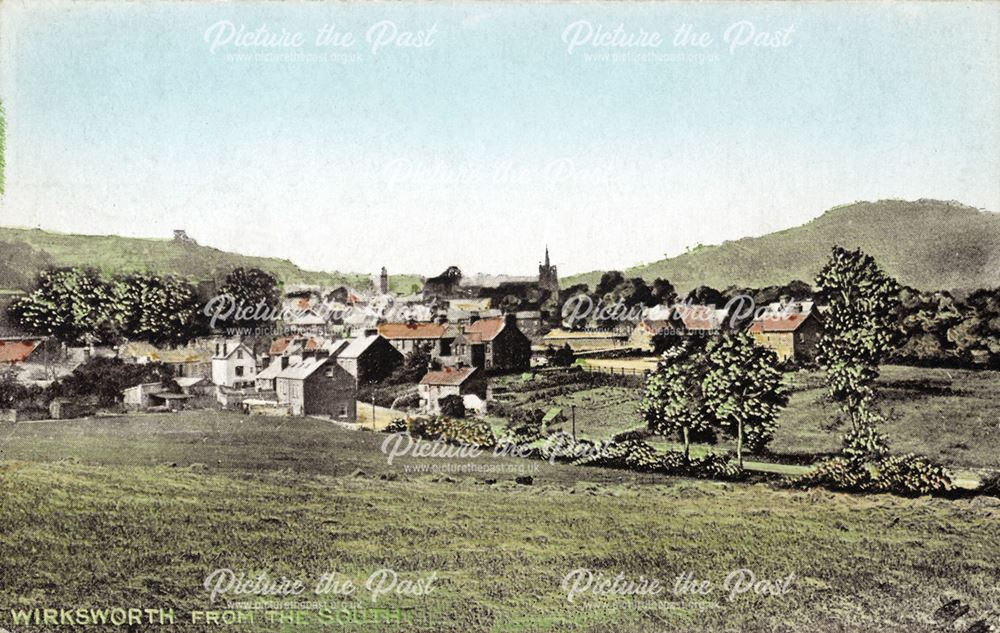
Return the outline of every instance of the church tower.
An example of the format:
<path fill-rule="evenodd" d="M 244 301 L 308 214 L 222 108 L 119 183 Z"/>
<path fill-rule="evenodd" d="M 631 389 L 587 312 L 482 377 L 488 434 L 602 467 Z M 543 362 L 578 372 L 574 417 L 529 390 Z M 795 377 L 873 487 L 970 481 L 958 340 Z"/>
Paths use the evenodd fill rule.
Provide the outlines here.
<path fill-rule="evenodd" d="M 559 290 L 559 284 L 556 266 L 550 264 L 549 252 L 546 245 L 544 264 L 539 264 L 539 287 L 552 293 L 557 294 Z"/>
<path fill-rule="evenodd" d="M 380 294 L 387 294 L 389 288 L 387 268 L 383 266 L 381 269 L 379 280 L 379 285 L 378 287 Z"/>

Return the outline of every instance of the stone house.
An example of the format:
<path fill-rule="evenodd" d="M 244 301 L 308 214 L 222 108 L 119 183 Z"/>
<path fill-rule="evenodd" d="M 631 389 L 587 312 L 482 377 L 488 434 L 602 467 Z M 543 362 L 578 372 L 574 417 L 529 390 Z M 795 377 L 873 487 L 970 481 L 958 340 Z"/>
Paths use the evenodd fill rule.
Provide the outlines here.
<path fill-rule="evenodd" d="M 275 380 L 278 403 L 288 405 L 293 415 L 321 415 L 344 421 L 355 421 L 357 417 L 356 405 L 357 387 L 355 378 L 331 357 L 307 358 L 296 364 L 285 368 L 278 373 Z"/>
<path fill-rule="evenodd" d="M 440 413 L 440 400 L 451 395 L 465 396 L 474 395 L 484 402 L 487 397 L 487 382 L 484 370 L 477 367 L 464 367 L 462 368 L 446 368 L 435 371 L 430 371 L 423 377 L 418 385 L 418 391 L 421 403 L 421 408 L 428 413 L 435 414 Z"/>
<path fill-rule="evenodd" d="M 759 346 L 774 350 L 780 361 L 809 362 L 815 359 L 818 345 L 823 333 L 822 323 L 814 311 L 793 311 L 785 313 L 769 313 L 753 321 L 747 330 Z"/>

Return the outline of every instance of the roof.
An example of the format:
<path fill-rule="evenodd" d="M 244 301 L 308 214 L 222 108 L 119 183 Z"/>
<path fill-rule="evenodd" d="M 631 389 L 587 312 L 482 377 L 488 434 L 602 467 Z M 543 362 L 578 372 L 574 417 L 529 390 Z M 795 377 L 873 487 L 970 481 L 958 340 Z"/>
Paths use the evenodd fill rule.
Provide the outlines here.
<path fill-rule="evenodd" d="M 812 312 L 799 312 L 787 314 L 772 314 L 766 315 L 761 318 L 754 320 L 749 329 L 751 333 L 774 332 L 793 332 L 800 328 L 812 315 Z"/>
<path fill-rule="evenodd" d="M 468 341 L 472 343 L 493 340 L 503 329 L 506 321 L 502 318 L 490 318 L 488 319 L 481 319 L 465 327 L 463 333 Z"/>
<path fill-rule="evenodd" d="M 234 355 L 237 350 L 242 349 L 250 354 L 251 358 L 255 357 L 252 349 L 250 349 L 244 342 L 227 341 L 225 344 L 228 349 L 226 353 L 215 355 L 213 359 L 227 359 Z M 228 347 L 230 343 L 235 343 L 232 347 Z"/>
<path fill-rule="evenodd" d="M 362 335 L 350 340 L 346 346 L 336 354 L 337 358 L 346 359 L 355 359 L 359 357 L 373 344 L 381 337 L 378 334 L 368 335 L 369 336 Z"/>
<path fill-rule="evenodd" d="M 180 387 L 185 388 L 193 386 L 203 382 L 207 382 L 206 378 L 202 376 L 195 376 L 191 377 L 177 377 L 173 379 Z"/>
<path fill-rule="evenodd" d="M 572 331 L 560 329 L 554 329 L 543 337 L 543 340 L 582 339 L 623 339 L 628 337 L 628 333 L 612 330 L 586 330 Z"/>
<path fill-rule="evenodd" d="M 433 323 L 411 322 L 407 323 L 383 323 L 378 326 L 379 334 L 388 339 L 439 339 L 444 337 L 447 329 L 445 325 Z"/>
<path fill-rule="evenodd" d="M 256 374 L 256 379 L 276 379 L 282 370 L 280 361 L 274 361 L 265 368 Z"/>
<path fill-rule="evenodd" d="M 5 340 L 0 340 L 0 363 L 16 363 L 25 362 L 28 358 L 41 343 L 41 339 L 9 339 Z"/>
<path fill-rule="evenodd" d="M 671 331 L 675 326 L 673 321 L 666 319 L 646 319 L 641 321 L 638 326 L 654 334 L 666 331 Z"/>
<path fill-rule="evenodd" d="M 474 367 L 466 368 L 445 368 L 441 370 L 430 371 L 421 379 L 420 384 L 434 385 L 455 386 L 463 384 L 468 379 L 478 370 Z"/>
<path fill-rule="evenodd" d="M 282 379 L 288 379 L 303 380 L 309 377 L 318 369 L 326 364 L 329 358 L 307 358 L 300 362 L 290 366 L 280 371 L 275 378 Z"/>
<path fill-rule="evenodd" d="M 728 314 L 728 310 L 724 309 L 716 309 L 712 306 L 696 305 L 680 305 L 676 307 L 676 313 L 678 314 L 686 329 L 694 331 L 707 331 L 720 329 Z"/>
<path fill-rule="evenodd" d="M 311 351 L 320 349 L 322 345 L 320 341 L 314 337 L 290 336 L 282 336 L 274 339 L 271 343 L 268 354 L 272 356 L 287 354 L 302 350 Z M 292 345 L 293 341 L 296 345 Z"/>
<path fill-rule="evenodd" d="M 146 358 L 151 361 L 157 361 L 170 364 L 189 363 L 206 363 L 211 361 L 212 355 L 210 350 L 194 347 L 184 347 L 173 349 L 161 349 L 149 343 L 141 342 L 130 342 L 121 347 L 120 356 L 127 358 L 138 359 Z"/>

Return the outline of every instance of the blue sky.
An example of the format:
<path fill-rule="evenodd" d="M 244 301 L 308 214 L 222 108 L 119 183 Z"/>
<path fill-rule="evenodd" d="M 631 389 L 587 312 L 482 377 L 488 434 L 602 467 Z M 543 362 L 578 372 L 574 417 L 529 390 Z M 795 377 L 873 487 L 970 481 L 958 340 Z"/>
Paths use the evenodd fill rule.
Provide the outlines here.
<path fill-rule="evenodd" d="M 247 253 L 285 257 L 312 269 L 435 273 L 454 262 L 466 271 L 531 273 L 546 242 L 564 273 L 631 265 L 677 253 L 696 243 L 713 243 L 802 224 L 831 206 L 863 199 L 941 197 L 1000 212 L 1000 3 L 648 3 L 568 4 L 72 3 L 8 1 L 0 5 L 0 89 L 7 115 L 7 191 L 2 200 L 2 223 L 76 232 L 163 236 L 181 227 L 203 243 Z M 300 46 L 239 46 L 225 39 L 230 25 L 302 37 Z M 574 33 L 619 28 L 633 43 L 659 35 L 659 46 L 593 46 L 594 36 L 569 48 Z M 332 24 L 339 37 L 353 36 L 351 47 L 316 46 L 317 32 Z M 712 38 L 706 47 L 678 46 L 674 35 L 683 26 Z"/>

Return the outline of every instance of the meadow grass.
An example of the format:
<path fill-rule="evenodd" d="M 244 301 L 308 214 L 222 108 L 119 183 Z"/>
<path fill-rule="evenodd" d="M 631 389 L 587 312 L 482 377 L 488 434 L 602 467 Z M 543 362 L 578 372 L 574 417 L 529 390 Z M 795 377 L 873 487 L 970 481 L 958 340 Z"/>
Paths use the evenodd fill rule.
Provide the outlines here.
<path fill-rule="evenodd" d="M 0 606 L 11 608 L 133 605 L 176 609 L 178 619 L 209 606 L 202 581 L 218 567 L 310 580 L 334 571 L 361 584 L 371 572 L 388 566 L 404 577 L 437 572 L 436 590 L 421 598 L 385 598 L 380 606 L 408 608 L 413 624 L 340 627 L 355 630 L 500 631 L 937 631 L 931 615 L 944 601 L 958 598 L 972 607 L 971 618 L 995 609 L 1000 578 L 1000 500 L 985 497 L 958 500 L 870 497 L 689 480 L 506 458 L 456 461 L 536 465 L 533 486 L 517 485 L 513 473 L 434 474 L 408 471 L 420 458 L 401 458 L 390 466 L 379 450 L 384 435 L 343 429 L 317 420 L 249 418 L 223 413 L 129 416 L 118 419 L 12 425 L 0 434 L 0 546 Z M 570 603 L 560 585 L 566 573 L 576 569 L 658 579 L 668 588 L 658 597 L 578 596 Z M 730 601 L 721 587 L 728 572 L 747 567 L 763 579 L 796 576 L 783 596 L 741 595 Z M 685 572 L 714 584 L 707 596 L 677 595 L 671 591 L 676 575 Z M 280 630 L 260 622 L 227 630 Z M 331 630 L 314 623 L 281 630 Z M 0 626 L 10 628 L 9 612 L 1 611 Z"/>

